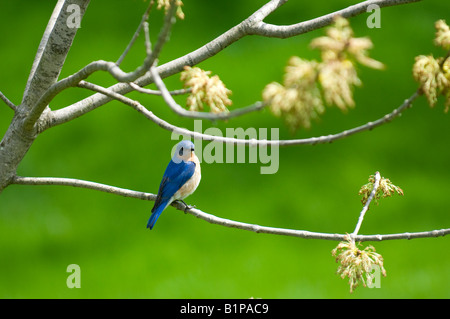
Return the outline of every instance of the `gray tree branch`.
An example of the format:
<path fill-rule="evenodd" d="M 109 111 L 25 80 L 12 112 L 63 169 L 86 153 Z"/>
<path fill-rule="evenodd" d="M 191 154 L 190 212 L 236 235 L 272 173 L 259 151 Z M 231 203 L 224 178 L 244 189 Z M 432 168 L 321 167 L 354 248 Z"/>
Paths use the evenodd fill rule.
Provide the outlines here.
<path fill-rule="evenodd" d="M 21 104 L 16 107 L 16 111 L 9 126 L 0 143 L 0 194 L 14 176 L 18 166 L 36 138 L 37 134 L 34 125 L 25 124 L 30 113 L 36 109 L 37 102 L 41 97 L 56 81 L 59 75 L 67 54 L 77 31 L 77 28 L 69 28 L 68 21 L 71 13 L 68 9 L 69 5 L 76 5 L 79 9 L 79 20 L 81 21 L 86 8 L 89 4 L 89 0 L 59 0 L 53 12 L 43 36 L 30 73 Z"/>
<path fill-rule="evenodd" d="M 159 90 L 154 90 L 146 88 L 143 88 L 139 86 L 133 82 L 129 82 L 131 83 L 128 83 L 134 90 L 140 93 L 151 95 L 155 95 L 162 96 L 162 92 Z M 182 89 L 169 91 L 169 93 L 171 96 L 178 95 L 182 95 L 191 93 L 192 90 L 189 88 L 187 89 Z"/>
<path fill-rule="evenodd" d="M 380 8 L 385 7 L 399 5 L 408 3 L 422 1 L 420 0 L 369 0 L 348 7 L 344 9 L 325 15 L 321 17 L 291 25 L 275 25 L 266 23 L 261 21 L 249 26 L 249 34 L 258 35 L 266 37 L 283 38 L 287 38 L 295 36 L 315 30 L 331 24 L 336 16 L 341 16 L 345 18 L 348 18 L 367 12 L 367 8 L 372 5 L 378 5 Z"/>
<path fill-rule="evenodd" d="M 162 128 L 167 130 L 190 138 L 208 141 L 214 141 L 231 144 L 251 146 L 258 146 L 262 147 L 273 146 L 311 145 L 328 143 L 340 139 L 345 138 L 358 133 L 373 129 L 389 122 L 400 115 L 403 111 L 412 106 L 412 102 L 419 96 L 419 92 L 417 91 L 407 99 L 397 108 L 390 113 L 376 120 L 357 127 L 334 134 L 327 135 L 302 139 L 282 140 L 267 140 L 245 139 L 240 139 L 228 137 L 210 135 L 181 128 L 169 123 L 158 117 L 139 102 L 129 98 L 111 90 L 89 82 L 81 81 L 78 86 L 84 88 L 103 94 L 122 103 L 131 107 Z"/>
<path fill-rule="evenodd" d="M 66 58 L 78 29 L 77 27 L 69 27 L 68 21 L 72 12 L 68 7 L 74 4 L 78 6 L 81 20 L 90 1 L 88 0 L 76 0 L 72 1 L 62 0 L 58 0 L 54 10 L 40 43 L 29 77 L 25 90 L 21 106 L 28 114 L 25 123 L 25 128 L 30 131 L 42 112 L 48 104 L 44 105 L 38 102 L 56 82 L 63 66 Z"/>
<path fill-rule="evenodd" d="M 288 236 L 309 239 L 316 239 L 340 241 L 347 240 L 348 234 L 334 234 L 282 228 L 262 226 L 255 224 L 245 223 L 223 218 L 210 214 L 176 201 L 170 205 L 177 209 L 213 224 L 259 233 Z M 136 198 L 143 200 L 153 201 L 157 198 L 155 194 L 130 190 L 98 183 L 76 179 L 67 178 L 45 177 L 21 177 L 17 176 L 12 180 L 12 184 L 25 185 L 54 185 L 67 186 L 91 189 L 121 196 Z M 422 232 L 369 235 L 358 235 L 353 238 L 357 241 L 375 241 L 437 237 L 444 236 L 450 234 L 450 228 Z"/>

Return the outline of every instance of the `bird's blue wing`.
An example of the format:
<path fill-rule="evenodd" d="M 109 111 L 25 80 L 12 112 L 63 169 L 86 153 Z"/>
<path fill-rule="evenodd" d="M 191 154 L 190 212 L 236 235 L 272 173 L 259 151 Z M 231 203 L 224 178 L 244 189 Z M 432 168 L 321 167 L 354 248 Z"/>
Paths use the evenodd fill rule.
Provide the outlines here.
<path fill-rule="evenodd" d="M 193 175 L 195 171 L 195 163 L 191 162 L 192 161 L 187 162 L 181 161 L 180 163 L 176 163 L 171 160 L 168 165 L 163 176 L 158 193 L 158 197 L 160 196 L 162 200 L 168 200 L 189 180 Z"/>
<path fill-rule="evenodd" d="M 195 171 L 195 163 L 191 162 L 187 162 L 181 161 L 180 163 L 176 163 L 171 160 L 168 165 L 163 176 L 155 203 L 152 209 L 152 214 L 148 222 L 147 228 L 152 229 L 158 218 L 169 202 L 171 198 L 193 175 Z"/>

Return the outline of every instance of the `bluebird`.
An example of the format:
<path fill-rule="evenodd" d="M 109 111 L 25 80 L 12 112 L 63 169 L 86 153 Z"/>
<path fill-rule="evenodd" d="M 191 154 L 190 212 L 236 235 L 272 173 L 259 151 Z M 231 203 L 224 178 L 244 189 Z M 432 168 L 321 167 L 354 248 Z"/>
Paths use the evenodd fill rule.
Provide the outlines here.
<path fill-rule="evenodd" d="M 194 152 L 194 145 L 191 141 L 183 140 L 177 144 L 175 154 L 174 154 L 165 171 L 162 179 L 154 206 L 151 211 L 152 213 L 147 224 L 147 228 L 152 229 L 164 209 L 174 201 L 179 200 L 181 201 L 195 191 L 199 184 L 201 177 L 200 164 L 198 159 Z"/>

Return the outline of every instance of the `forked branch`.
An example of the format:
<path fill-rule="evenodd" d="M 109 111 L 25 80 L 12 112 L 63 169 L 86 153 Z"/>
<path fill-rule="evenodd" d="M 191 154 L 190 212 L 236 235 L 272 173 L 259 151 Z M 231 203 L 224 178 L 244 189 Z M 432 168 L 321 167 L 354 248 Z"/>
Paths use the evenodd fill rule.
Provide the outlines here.
<path fill-rule="evenodd" d="M 309 239 L 318 239 L 340 241 L 347 240 L 347 234 L 334 234 L 282 228 L 270 227 L 236 221 L 215 216 L 192 207 L 189 207 L 180 202 L 175 202 L 170 204 L 177 209 L 213 224 L 259 233 L 288 236 Z M 145 200 L 153 201 L 157 198 L 155 194 L 136 191 L 83 180 L 67 178 L 43 177 L 20 177 L 18 176 L 13 179 L 12 184 L 27 185 L 54 185 L 67 186 L 92 189 L 121 196 L 130 197 Z M 444 229 L 421 232 L 389 234 L 365 235 L 357 235 L 354 239 L 358 241 L 375 241 L 437 237 L 444 236 L 450 234 L 450 228 Z"/>
<path fill-rule="evenodd" d="M 122 70 L 117 63 L 100 60 L 92 62 L 74 74 L 55 83 L 41 96 L 27 117 L 25 123 L 25 127 L 30 130 L 32 129 L 44 110 L 56 96 L 67 88 L 77 86 L 78 83 L 98 71 L 105 71 L 109 73 L 119 82 L 131 82 L 143 76 L 150 68 L 158 57 L 163 46 L 168 39 L 169 34 L 174 21 L 174 15 L 176 11 L 176 6 L 172 5 L 170 9 L 166 14 L 163 26 L 159 34 L 157 42 L 153 50 L 151 50 L 151 46 L 148 34 L 148 29 L 144 28 L 146 32 L 146 51 L 147 53 L 142 65 L 137 68 L 133 71 L 127 73 Z M 145 27 L 145 20 L 141 22 Z M 126 54 L 127 47 L 124 53 Z"/>

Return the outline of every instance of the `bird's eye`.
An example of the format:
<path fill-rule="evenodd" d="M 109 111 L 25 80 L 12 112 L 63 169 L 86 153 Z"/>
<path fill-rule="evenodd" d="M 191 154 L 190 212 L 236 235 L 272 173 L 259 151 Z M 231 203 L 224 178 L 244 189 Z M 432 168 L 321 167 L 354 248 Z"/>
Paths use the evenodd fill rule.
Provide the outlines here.
<path fill-rule="evenodd" d="M 183 147 L 181 147 L 179 151 L 179 156 L 183 156 Z"/>

